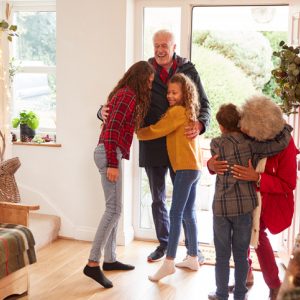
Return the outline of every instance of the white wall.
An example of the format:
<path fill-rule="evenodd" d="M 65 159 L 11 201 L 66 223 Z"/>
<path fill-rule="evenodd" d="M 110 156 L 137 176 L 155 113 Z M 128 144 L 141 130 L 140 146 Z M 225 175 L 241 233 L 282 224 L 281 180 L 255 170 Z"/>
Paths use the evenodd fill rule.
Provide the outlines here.
<path fill-rule="evenodd" d="M 13 156 L 19 156 L 22 164 L 16 175 L 23 201 L 27 202 L 40 203 L 42 212 L 60 215 L 62 219 L 61 235 L 81 239 L 89 240 L 93 239 L 96 228 L 104 209 L 104 199 L 100 182 L 100 177 L 93 161 L 93 152 L 98 140 L 100 129 L 100 123 L 96 118 L 96 113 L 100 104 L 104 103 L 109 92 L 132 62 L 133 55 L 129 53 L 133 49 L 132 42 L 133 18 L 126 18 L 133 14 L 133 8 L 132 1 L 122 0 L 115 1 L 95 0 L 78 1 L 70 0 L 58 0 L 57 5 L 57 142 L 62 144 L 62 148 L 18 146 L 13 145 Z M 131 223 L 126 219 L 121 222 L 119 238 L 124 243 L 123 231 L 126 231 L 124 225 L 130 227 Z M 130 164 L 127 165 L 126 172 L 130 172 Z"/>

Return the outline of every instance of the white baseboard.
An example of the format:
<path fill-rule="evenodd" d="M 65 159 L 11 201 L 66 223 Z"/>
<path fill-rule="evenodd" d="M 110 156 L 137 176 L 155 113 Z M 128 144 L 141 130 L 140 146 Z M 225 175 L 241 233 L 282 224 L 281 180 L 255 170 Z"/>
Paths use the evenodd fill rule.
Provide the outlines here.
<path fill-rule="evenodd" d="M 74 234 L 72 237 L 77 240 L 88 241 L 93 241 L 97 228 L 82 226 L 78 226 L 75 230 Z M 119 228 L 117 235 L 117 245 L 126 245 L 130 243 L 130 242 L 134 240 L 134 231 L 132 225 L 131 227 L 127 227 L 126 230 L 122 230 Z M 67 236 L 69 235 L 61 234 L 63 236 Z"/>

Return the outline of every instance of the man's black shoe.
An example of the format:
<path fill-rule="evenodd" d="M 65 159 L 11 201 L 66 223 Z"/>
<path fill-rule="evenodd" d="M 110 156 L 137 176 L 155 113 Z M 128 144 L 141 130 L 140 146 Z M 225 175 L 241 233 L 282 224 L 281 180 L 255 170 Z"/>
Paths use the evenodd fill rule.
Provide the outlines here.
<path fill-rule="evenodd" d="M 166 248 L 162 247 L 163 246 L 158 246 L 155 251 L 150 254 L 147 259 L 148 259 L 148 262 L 153 262 L 161 260 L 165 255 L 166 252 Z"/>

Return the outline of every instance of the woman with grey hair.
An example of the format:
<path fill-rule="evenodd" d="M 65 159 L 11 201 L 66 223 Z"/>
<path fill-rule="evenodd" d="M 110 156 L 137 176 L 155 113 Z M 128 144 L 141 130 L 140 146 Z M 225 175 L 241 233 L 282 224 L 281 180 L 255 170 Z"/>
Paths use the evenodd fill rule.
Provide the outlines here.
<path fill-rule="evenodd" d="M 290 226 L 292 220 L 294 209 L 294 200 L 293 191 L 296 186 L 296 157 L 299 152 L 291 138 L 288 147 L 278 154 L 259 161 L 260 170 L 254 169 L 249 158 L 249 167 L 234 165 L 231 171 L 234 177 L 240 180 L 251 181 L 256 184 L 258 190 L 261 196 L 261 210 L 258 214 L 258 228 L 255 228 L 258 233 L 258 242 L 255 249 L 264 279 L 270 290 L 269 299 L 275 300 L 277 296 L 281 282 L 279 278 L 279 273 L 272 248 L 266 232 L 266 228 L 273 234 L 277 234 Z M 282 130 L 286 123 L 281 110 L 275 103 L 265 96 L 254 96 L 246 101 L 242 108 L 240 127 L 242 131 L 251 137 L 260 141 L 264 141 L 272 139 Z M 222 173 L 228 169 L 226 161 L 217 161 L 213 158 L 209 163 L 209 168 L 213 170 L 217 173 Z M 251 260 L 249 259 L 250 271 L 251 269 Z M 252 274 L 251 270 L 248 275 Z M 254 222 L 255 227 L 255 217 Z"/>
<path fill-rule="evenodd" d="M 245 101 L 241 108 L 241 115 L 240 126 L 241 130 L 249 136 L 253 138 L 258 141 L 264 141 L 272 139 L 280 132 L 282 131 L 286 122 L 283 117 L 281 109 L 271 100 L 264 96 L 260 95 L 258 96 L 253 96 Z"/>

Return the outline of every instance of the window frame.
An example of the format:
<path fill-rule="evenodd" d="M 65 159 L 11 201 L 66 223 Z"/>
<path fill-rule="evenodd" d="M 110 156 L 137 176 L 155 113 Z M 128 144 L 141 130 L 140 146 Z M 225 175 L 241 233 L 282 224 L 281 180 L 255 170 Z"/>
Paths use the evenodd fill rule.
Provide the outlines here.
<path fill-rule="evenodd" d="M 143 26 L 144 22 L 144 8 L 181 7 L 181 15 L 180 56 L 190 59 L 191 55 L 191 46 L 192 22 L 193 8 L 201 6 L 243 6 L 288 5 L 290 9 L 292 4 L 292 0 L 265 0 L 262 4 L 260 0 L 249 0 L 242 4 L 240 0 L 188 0 L 184 1 L 176 0 L 137 0 L 135 10 L 135 20 L 136 24 L 134 34 L 136 38 L 134 52 L 135 50 L 135 61 L 143 59 L 143 38 L 144 38 L 143 34 L 144 30 Z M 135 137 L 133 145 L 134 171 L 135 176 L 133 184 L 134 184 L 133 205 L 133 225 L 136 239 L 156 240 L 155 229 L 140 228 L 141 207 L 140 198 L 141 196 L 140 185 L 142 173 L 138 163 L 139 151 L 139 147 L 137 139 Z"/>
<path fill-rule="evenodd" d="M 12 21 L 14 13 L 21 12 L 52 12 L 56 13 L 56 6 L 55 1 L 13 1 L 11 4 L 11 10 L 10 21 Z M 53 66 L 31 66 L 25 65 L 20 67 L 17 73 L 26 73 L 37 74 L 37 73 L 49 75 L 56 75 L 56 64 Z M 39 133 L 44 134 L 48 133 L 52 135 L 56 135 L 57 127 L 53 128 L 39 127 Z M 14 49 L 14 43 L 10 43 L 9 48 L 9 59 L 16 56 L 16 49 Z M 11 94 L 11 107 L 14 107 L 14 102 L 13 87 L 12 85 L 10 90 Z M 11 128 L 11 132 L 17 132 L 17 129 Z M 57 103 L 56 93 L 55 95 L 56 103 Z M 13 109 L 10 109 L 11 113 L 13 112 Z"/>

